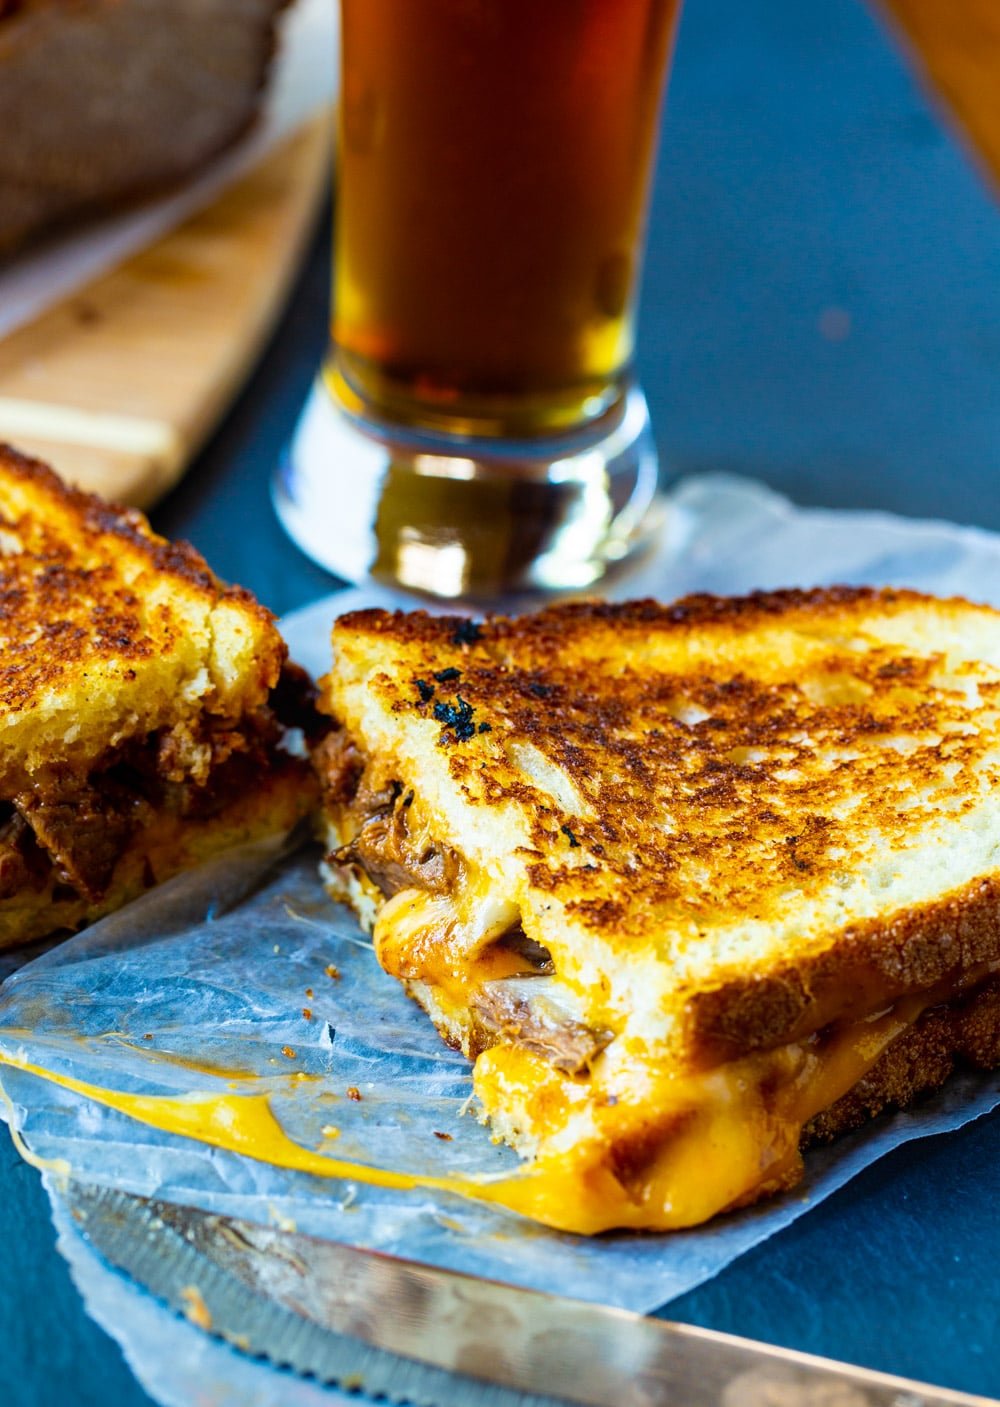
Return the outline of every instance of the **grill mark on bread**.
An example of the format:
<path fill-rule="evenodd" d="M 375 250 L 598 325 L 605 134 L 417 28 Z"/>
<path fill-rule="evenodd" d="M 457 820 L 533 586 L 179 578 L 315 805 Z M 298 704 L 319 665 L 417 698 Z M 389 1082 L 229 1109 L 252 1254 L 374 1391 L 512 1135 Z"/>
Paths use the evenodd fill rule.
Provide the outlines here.
<path fill-rule="evenodd" d="M 20 798 L 25 809 L 71 791 L 83 803 L 87 775 L 105 768 L 107 751 L 155 732 L 167 740 L 210 726 L 212 743 L 204 755 L 216 763 L 226 734 L 238 735 L 255 709 L 272 707 L 288 715 L 294 697 L 305 701 L 305 676 L 292 670 L 270 614 L 241 589 L 224 586 L 190 545 L 169 543 L 153 533 L 143 516 L 63 485 L 47 467 L 0 445 L 0 701 L 8 742 L 0 757 L 0 796 Z M 284 726 L 319 729 L 314 696 Z M 189 765 L 181 760 L 178 779 Z"/>
<path fill-rule="evenodd" d="M 291 827 L 317 791 L 305 757 L 293 756 L 296 728 L 317 737 L 322 727 L 306 677 L 289 665 L 272 616 L 243 591 L 220 582 L 192 547 L 158 538 L 142 515 L 65 486 L 47 467 L 0 445 L 0 698 L 5 744 L 0 756 L 0 947 L 99 917 L 155 882 L 225 847 Z"/>
<path fill-rule="evenodd" d="M 179 576 L 200 587 L 215 592 L 221 585 L 196 549 L 184 541 L 171 542 L 153 533 L 140 511 L 112 504 L 63 482 L 47 465 L 20 452 L 10 445 L 0 444 L 0 457 L 5 475 L 21 480 L 33 490 L 45 494 L 58 504 L 76 515 L 75 525 L 81 529 L 85 538 L 93 534 L 113 534 L 147 556 L 158 572 Z M 224 591 L 234 593 L 242 602 L 255 600 L 243 588 L 227 587 Z M 255 601 L 257 613 L 269 620 L 274 617 Z M 19 520 L 6 517 L 5 526 L 16 530 Z"/>

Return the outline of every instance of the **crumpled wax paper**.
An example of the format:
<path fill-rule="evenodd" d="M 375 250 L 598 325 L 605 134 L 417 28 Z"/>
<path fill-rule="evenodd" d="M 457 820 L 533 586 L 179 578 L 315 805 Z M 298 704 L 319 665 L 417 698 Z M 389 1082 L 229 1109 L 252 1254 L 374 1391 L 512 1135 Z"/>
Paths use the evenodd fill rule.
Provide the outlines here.
<path fill-rule="evenodd" d="M 336 85 L 337 25 L 335 0 L 298 0 L 281 20 L 279 50 L 260 119 L 247 136 L 179 190 L 44 242 L 38 250 L 27 250 L 0 269 L 0 339 L 159 238 L 217 198 L 325 104 L 333 102 Z"/>
<path fill-rule="evenodd" d="M 348 912 L 325 899 L 315 876 L 316 852 L 283 853 L 272 843 L 244 850 L 170 883 L 18 970 L 0 991 L 0 1051 L 99 1085 L 152 1093 L 227 1089 L 227 1073 L 254 1074 L 289 1136 L 310 1148 L 384 1167 L 431 1173 L 502 1170 L 518 1162 L 463 1109 L 471 1086 L 466 1061 L 442 1045 L 429 1021 L 378 968 L 369 943 Z M 928 1101 L 808 1155 L 805 1181 L 787 1195 L 692 1231 L 659 1236 L 614 1235 L 591 1241 L 560 1234 L 484 1205 L 440 1193 L 388 1191 L 293 1173 L 157 1132 L 18 1070 L 0 1071 L 12 1121 L 35 1155 L 66 1158 L 79 1177 L 264 1221 L 293 1221 L 298 1229 L 510 1281 L 648 1311 L 710 1277 L 903 1141 L 959 1127 L 1000 1103 L 998 1075 L 963 1074 Z M 722 475 L 683 481 L 670 496 L 661 548 L 611 588 L 615 597 L 848 581 L 906 585 L 1000 603 L 1000 539 L 983 532 L 874 514 L 802 510 L 754 483 Z M 180 1321 L 102 1264 L 75 1232 L 52 1175 L 47 1180 L 62 1249 L 92 1315 L 116 1337 L 145 1388 L 160 1402 L 304 1407 L 359 1400 L 253 1363 Z M 329 621 L 343 609 L 397 600 L 387 591 L 358 589 L 329 598 L 286 620 L 285 632 L 296 656 L 317 673 L 327 667 Z M 332 1125 L 340 1136 L 323 1145 L 323 1129 Z"/>

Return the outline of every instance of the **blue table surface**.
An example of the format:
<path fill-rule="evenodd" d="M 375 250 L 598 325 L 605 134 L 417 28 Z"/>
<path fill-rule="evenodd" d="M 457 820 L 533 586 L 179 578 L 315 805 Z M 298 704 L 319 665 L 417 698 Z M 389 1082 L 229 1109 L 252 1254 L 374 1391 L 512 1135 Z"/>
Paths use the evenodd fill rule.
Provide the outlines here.
<path fill-rule="evenodd" d="M 1000 527 L 1000 210 L 968 155 L 918 85 L 878 20 L 859 0 L 688 0 L 664 128 L 644 290 L 639 359 L 668 473 L 724 468 L 757 476 L 802 502 L 871 507 Z M 671 1304 L 673 1317 L 1000 1397 L 1000 1214 L 1000 1117 L 993 1116 L 954 1134 L 901 1148 L 710 1283 Z M 325 341 L 328 229 L 316 241 L 288 309 L 255 375 L 185 481 L 153 515 L 159 530 L 192 539 L 222 575 L 244 583 L 280 614 L 330 590 L 332 580 L 298 554 L 275 523 L 267 495 L 268 479 L 307 391 Z M 5 1142 L 0 1150 L 0 1238 L 5 1249 L 0 1295 L 0 1402 L 10 1407 L 147 1403 L 115 1344 L 87 1318 L 59 1256 L 37 1174 Z"/>

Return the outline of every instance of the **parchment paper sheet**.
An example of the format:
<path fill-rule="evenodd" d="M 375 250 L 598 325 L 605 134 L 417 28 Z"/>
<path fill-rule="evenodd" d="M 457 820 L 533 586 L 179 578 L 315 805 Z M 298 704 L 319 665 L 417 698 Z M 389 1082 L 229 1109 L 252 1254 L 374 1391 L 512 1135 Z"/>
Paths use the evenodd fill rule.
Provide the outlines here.
<path fill-rule="evenodd" d="M 349 914 L 321 896 L 311 851 L 276 861 L 274 846 L 241 853 L 164 887 L 18 971 L 0 992 L 0 1049 L 98 1084 L 153 1093 L 224 1087 L 224 1078 L 163 1057 L 259 1073 L 288 1134 L 314 1149 L 324 1124 L 340 1127 L 331 1155 L 412 1171 L 502 1169 L 517 1161 L 461 1109 L 470 1087 L 466 1061 L 444 1048 L 426 1018 L 378 968 L 370 948 Z M 787 1196 L 692 1232 L 656 1237 L 621 1235 L 588 1241 L 554 1233 L 488 1207 L 438 1194 L 385 1192 L 286 1172 L 158 1133 L 19 1071 L 2 1074 L 15 1122 L 36 1154 L 67 1157 L 77 1174 L 142 1193 L 152 1193 L 261 1220 L 290 1217 L 300 1229 L 479 1273 L 648 1311 L 710 1277 L 903 1141 L 959 1127 L 1000 1102 L 1000 1077 L 964 1075 L 933 1099 L 807 1157 L 807 1180 Z M 800 510 L 760 486 L 730 477 L 704 476 L 674 489 L 662 550 L 613 590 L 619 596 L 845 581 L 903 584 L 1000 603 L 1000 539 L 978 531 L 874 515 Z M 116 1337 L 145 1388 L 161 1402 L 301 1407 L 358 1400 L 252 1363 L 176 1319 L 101 1264 L 77 1236 L 49 1179 L 60 1244 L 91 1313 Z M 328 623 L 336 612 L 389 594 L 354 590 L 310 607 L 284 623 L 294 654 L 316 672 L 326 668 Z M 361 1103 L 344 1097 L 351 1084 L 362 1092 Z M 332 961 L 342 974 L 336 982 L 323 971 Z M 296 1082 L 296 1070 L 321 1078 Z"/>

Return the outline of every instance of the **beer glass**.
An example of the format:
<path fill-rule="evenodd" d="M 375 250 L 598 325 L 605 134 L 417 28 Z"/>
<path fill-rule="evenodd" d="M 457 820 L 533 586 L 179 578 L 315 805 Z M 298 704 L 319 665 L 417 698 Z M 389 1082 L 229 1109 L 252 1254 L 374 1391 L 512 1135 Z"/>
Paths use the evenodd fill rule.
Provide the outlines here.
<path fill-rule="evenodd" d="M 289 532 L 310 555 L 348 580 L 378 579 L 441 596 L 487 596 L 504 591 L 585 588 L 642 542 L 656 485 L 656 459 L 646 403 L 631 371 L 644 229 L 661 100 L 680 0 L 341 0 L 341 91 L 331 350 L 276 483 L 275 502 Z"/>

